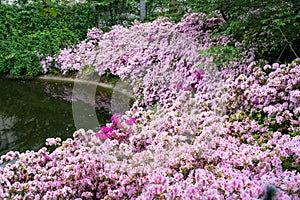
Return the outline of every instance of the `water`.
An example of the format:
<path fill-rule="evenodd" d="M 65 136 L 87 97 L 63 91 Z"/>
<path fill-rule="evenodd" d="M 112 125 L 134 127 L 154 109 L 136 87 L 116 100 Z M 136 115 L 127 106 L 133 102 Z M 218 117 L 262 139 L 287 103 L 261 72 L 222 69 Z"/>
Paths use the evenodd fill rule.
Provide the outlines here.
<path fill-rule="evenodd" d="M 72 111 L 72 97 L 73 83 L 69 83 L 32 80 L 0 79 L 0 156 L 11 150 L 23 152 L 27 150 L 37 150 L 44 146 L 46 138 L 53 137 L 61 137 L 63 140 L 72 137 L 73 132 L 77 129 L 74 123 Z M 112 92 L 106 89 L 98 87 L 94 99 L 85 99 L 84 95 L 76 100 L 87 107 L 90 106 L 90 110 L 96 111 L 97 118 L 100 126 L 110 121 L 110 100 Z M 100 127 L 89 127 L 96 130 Z M 84 119 L 88 116 L 82 116 Z"/>

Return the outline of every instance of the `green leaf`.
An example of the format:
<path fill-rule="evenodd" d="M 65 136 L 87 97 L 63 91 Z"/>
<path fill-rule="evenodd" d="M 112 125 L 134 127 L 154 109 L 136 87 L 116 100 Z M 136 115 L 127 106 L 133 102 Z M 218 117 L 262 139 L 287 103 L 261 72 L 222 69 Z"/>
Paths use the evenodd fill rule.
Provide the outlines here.
<path fill-rule="evenodd" d="M 51 6 L 55 6 L 55 4 L 50 0 L 44 0 L 44 2 Z"/>
<path fill-rule="evenodd" d="M 57 11 L 52 9 L 48 9 L 48 12 L 54 17 L 55 17 L 60 13 Z"/>
<path fill-rule="evenodd" d="M 111 2 L 105 1 L 103 2 L 95 2 L 92 4 L 98 6 L 103 7 L 108 6 L 110 3 Z"/>
<path fill-rule="evenodd" d="M 5 59 L 10 59 L 14 57 L 15 57 L 16 53 L 12 53 L 10 54 L 6 56 L 5 55 Z"/>

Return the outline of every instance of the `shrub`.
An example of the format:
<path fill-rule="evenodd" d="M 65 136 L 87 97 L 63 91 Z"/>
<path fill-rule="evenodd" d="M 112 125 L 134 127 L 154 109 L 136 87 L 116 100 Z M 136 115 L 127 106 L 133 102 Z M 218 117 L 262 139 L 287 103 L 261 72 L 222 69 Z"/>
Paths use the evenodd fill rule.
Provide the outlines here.
<path fill-rule="evenodd" d="M 271 62 L 278 62 L 285 63 L 290 62 L 299 56 L 300 52 L 299 39 L 300 26 L 299 25 L 299 17 L 300 5 L 298 1 L 289 0 L 285 1 L 273 0 L 273 1 L 227 0 L 223 1 L 215 0 L 210 0 L 204 1 L 201 0 L 197 1 L 188 1 L 188 4 L 194 11 L 201 12 L 211 13 L 216 11 L 220 13 L 226 22 L 223 27 L 226 34 L 232 35 L 234 40 L 232 42 L 239 41 L 246 49 L 253 48 L 255 49 L 256 59 L 263 59 Z M 291 43 L 293 50 L 288 45 L 284 52 L 283 50 L 287 43 Z M 283 51 L 283 55 L 280 54 Z"/>
<path fill-rule="evenodd" d="M 55 5 L 59 13 L 60 14 L 55 17 L 49 14 L 41 15 L 40 11 L 44 8 L 40 3 L 32 3 L 21 6 L 11 5 L 0 5 L 0 10 L 1 16 L 6 16 L 0 19 L 0 45 L 1 49 L 0 54 L 0 73 L 5 74 L 35 76 L 43 73 L 39 66 L 39 59 L 38 55 L 56 54 L 60 49 L 69 45 L 73 45 L 83 39 L 88 28 L 93 27 L 96 22 L 94 13 L 91 9 L 89 4 L 84 4 L 68 6 L 66 5 Z"/>

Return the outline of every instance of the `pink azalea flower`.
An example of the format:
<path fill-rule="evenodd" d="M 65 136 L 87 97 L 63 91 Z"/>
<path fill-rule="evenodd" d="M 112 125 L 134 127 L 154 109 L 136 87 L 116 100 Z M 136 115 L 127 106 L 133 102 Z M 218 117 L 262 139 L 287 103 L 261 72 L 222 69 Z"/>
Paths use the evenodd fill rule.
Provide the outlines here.
<path fill-rule="evenodd" d="M 107 139 L 108 137 L 108 135 L 106 134 L 100 133 L 102 132 L 98 132 L 95 134 L 97 138 L 98 137 L 100 139 Z"/>
<path fill-rule="evenodd" d="M 135 123 L 136 119 L 132 117 L 133 118 L 131 118 L 128 120 L 126 120 L 126 124 L 129 125 L 131 125 Z"/>

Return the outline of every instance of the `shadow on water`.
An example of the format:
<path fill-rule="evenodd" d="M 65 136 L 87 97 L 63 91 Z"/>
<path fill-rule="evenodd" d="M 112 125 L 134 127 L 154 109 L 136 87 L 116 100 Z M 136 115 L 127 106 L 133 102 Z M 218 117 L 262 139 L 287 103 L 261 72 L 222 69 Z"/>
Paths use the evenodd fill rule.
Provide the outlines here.
<path fill-rule="evenodd" d="M 30 80 L 22 81 L 24 80 L 4 79 L 0 79 L 0 156 L 9 151 L 17 151 L 24 152 L 27 150 L 37 150 L 44 146 L 46 138 L 53 137 L 60 137 L 64 140 L 71 137 L 76 128 L 74 124 L 72 112 L 72 97 L 73 83 L 53 82 Z M 110 100 L 112 92 L 106 89 L 98 87 L 94 99 L 85 99 L 84 95 L 75 100 L 91 105 L 91 109 L 96 108 L 96 112 L 99 123 L 99 125 L 103 125 L 109 121 L 110 117 Z M 91 129 L 97 130 L 100 127 L 91 127 Z"/>

